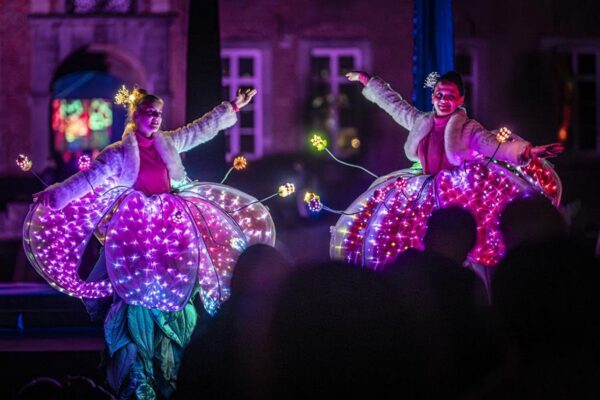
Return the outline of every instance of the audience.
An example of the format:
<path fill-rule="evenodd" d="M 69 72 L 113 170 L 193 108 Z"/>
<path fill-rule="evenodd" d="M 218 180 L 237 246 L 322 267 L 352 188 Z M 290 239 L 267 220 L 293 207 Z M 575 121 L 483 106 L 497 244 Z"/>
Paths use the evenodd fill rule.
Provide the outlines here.
<path fill-rule="evenodd" d="M 479 280 L 473 271 L 463 266 L 468 254 L 476 242 L 476 222 L 470 212 L 458 207 L 450 207 L 435 211 L 428 221 L 428 227 L 424 240 L 424 251 L 413 249 L 401 254 L 388 271 L 389 279 L 398 286 L 398 307 L 404 310 L 403 330 L 409 334 L 423 366 L 418 378 L 422 380 L 425 389 L 418 391 L 424 398 L 441 396 L 455 398 L 463 393 L 472 381 L 480 379 L 495 367 L 498 360 L 497 347 L 489 334 L 486 316 L 488 302 L 483 282 Z"/>
<path fill-rule="evenodd" d="M 599 353 L 600 321 L 598 311 L 600 304 L 600 295 L 597 288 L 600 284 L 600 267 L 591 255 L 578 244 L 563 237 L 520 244 L 511 250 L 498 268 L 493 281 L 494 311 L 498 331 L 503 337 L 506 350 L 506 360 L 504 366 L 481 394 L 481 398 L 600 398 L 598 358 Z"/>
<path fill-rule="evenodd" d="M 83 399 L 88 400 L 110 400 L 117 399 L 113 396 L 101 386 L 97 385 L 94 381 L 89 378 L 81 376 L 69 376 L 61 382 L 49 377 L 39 377 L 34 379 L 23 386 L 19 391 L 16 398 L 19 400 L 77 400 Z"/>
<path fill-rule="evenodd" d="M 395 298 L 395 288 L 383 274 L 337 262 L 331 262 L 298 269 L 284 283 L 275 313 L 273 324 L 273 338 L 275 374 L 274 397 L 278 398 L 365 397 L 371 398 L 386 393 L 397 393 L 414 378 L 412 349 L 404 339 L 404 331 Z"/>

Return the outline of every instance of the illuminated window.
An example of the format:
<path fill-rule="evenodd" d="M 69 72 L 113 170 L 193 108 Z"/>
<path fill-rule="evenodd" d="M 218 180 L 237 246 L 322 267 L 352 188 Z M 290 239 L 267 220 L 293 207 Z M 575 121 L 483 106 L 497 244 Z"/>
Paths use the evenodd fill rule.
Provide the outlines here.
<path fill-rule="evenodd" d="M 257 88 L 257 93 L 250 104 L 244 107 L 239 113 L 239 122 L 225 132 L 228 138 L 226 156 L 229 161 L 238 155 L 242 154 L 250 159 L 260 158 L 263 154 L 264 120 L 264 98 L 262 64 L 263 60 L 261 51 L 257 49 L 243 48 L 230 48 L 221 50 L 222 64 L 222 75 L 223 97 L 227 99 L 234 99 L 238 89 Z"/>
<path fill-rule="evenodd" d="M 309 98 L 310 104 L 310 125 L 312 130 L 326 133 L 331 139 L 334 151 L 340 155 L 349 155 L 355 153 L 360 145 L 359 129 L 361 118 L 360 107 L 360 86 L 344 77 L 347 72 L 364 69 L 362 51 L 357 48 L 338 48 L 316 47 L 310 50 L 310 66 L 309 70 L 310 86 Z"/>
<path fill-rule="evenodd" d="M 597 66 L 598 52 L 586 49 L 569 49 L 568 51 L 560 50 L 554 54 L 554 62 L 556 77 L 555 81 L 558 91 L 558 96 L 560 124 L 557 134 L 558 139 L 567 143 L 573 150 L 585 152 L 597 151 L 599 145 L 598 140 L 598 126 L 599 106 L 597 85 L 599 81 Z"/>
<path fill-rule="evenodd" d="M 549 71 L 550 80 L 547 85 L 554 89 L 556 107 L 553 115 L 558 118 L 556 130 L 557 139 L 566 143 L 567 147 L 577 152 L 588 153 L 600 153 L 600 99 L 599 95 L 600 73 L 600 42 L 596 39 L 577 39 L 553 37 L 542 39 L 542 49 L 546 51 L 551 69 Z"/>
<path fill-rule="evenodd" d="M 91 99 L 53 99 L 52 104 L 52 122 L 54 150 L 61 155 L 65 163 L 85 152 L 94 153 L 102 149 L 110 143 L 113 120 L 112 102 L 106 99 L 95 98 Z"/>

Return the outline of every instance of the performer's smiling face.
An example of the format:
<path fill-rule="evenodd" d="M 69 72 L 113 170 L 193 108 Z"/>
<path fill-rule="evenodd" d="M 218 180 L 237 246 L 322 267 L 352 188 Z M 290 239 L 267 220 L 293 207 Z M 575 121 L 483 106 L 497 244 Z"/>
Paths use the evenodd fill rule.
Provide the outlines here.
<path fill-rule="evenodd" d="M 143 103 L 138 106 L 134 114 L 134 118 L 136 129 L 136 131 L 148 137 L 152 136 L 159 129 L 162 122 L 162 111 L 163 107 L 161 103 L 155 102 L 150 103 Z"/>
<path fill-rule="evenodd" d="M 445 116 L 451 114 L 459 107 L 463 105 L 464 101 L 464 96 L 461 96 L 458 88 L 456 84 L 449 82 L 442 81 L 437 83 L 432 94 L 432 102 L 437 116 Z"/>

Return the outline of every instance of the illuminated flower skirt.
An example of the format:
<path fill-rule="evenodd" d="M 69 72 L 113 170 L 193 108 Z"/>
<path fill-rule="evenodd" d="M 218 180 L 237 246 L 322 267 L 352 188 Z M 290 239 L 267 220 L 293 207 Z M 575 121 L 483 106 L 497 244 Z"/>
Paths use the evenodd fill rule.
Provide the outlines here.
<path fill-rule="evenodd" d="M 499 230 L 499 217 L 506 204 L 518 197 L 536 193 L 543 193 L 558 207 L 562 190 L 561 182 L 550 163 L 544 160 L 535 159 L 524 167 L 517 167 L 501 162 L 473 161 L 451 170 L 444 170 L 433 176 L 421 174 L 421 170 L 409 169 L 397 171 L 377 179 L 368 190 L 356 199 L 339 219 L 331 232 L 330 255 L 332 259 L 338 259 L 377 270 L 394 261 L 398 255 L 409 248 L 423 249 L 423 238 L 427 228 L 427 221 L 434 209 L 457 206 L 470 210 L 477 222 L 477 244 L 468 256 L 469 261 L 486 266 L 496 265 L 506 251 Z"/>
<path fill-rule="evenodd" d="M 275 228 L 268 210 L 260 203 L 244 206 L 256 202 L 255 198 L 228 186 L 211 183 L 194 183 L 175 194 L 164 194 L 149 196 L 129 188 L 109 186 L 97 189 L 70 203 L 62 210 L 54 211 L 37 203 L 33 204 L 25 220 L 23 234 L 25 251 L 31 264 L 54 288 L 69 295 L 82 298 L 99 298 L 109 296 L 114 292 L 128 304 L 166 311 L 175 311 L 183 309 L 198 284 L 205 309 L 211 314 L 229 297 L 231 276 L 238 257 L 245 248 L 251 245 L 261 243 L 273 246 L 275 242 Z M 103 244 L 109 279 L 101 281 L 83 281 L 78 274 L 84 251 L 93 235 Z"/>

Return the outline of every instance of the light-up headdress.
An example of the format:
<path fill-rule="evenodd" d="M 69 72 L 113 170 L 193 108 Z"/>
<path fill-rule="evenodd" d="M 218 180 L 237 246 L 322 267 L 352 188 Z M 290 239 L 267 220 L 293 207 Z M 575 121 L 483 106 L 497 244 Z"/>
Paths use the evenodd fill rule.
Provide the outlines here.
<path fill-rule="evenodd" d="M 115 95 L 114 100 L 115 104 L 119 105 L 123 105 L 123 107 L 127 108 L 136 101 L 136 97 L 142 94 L 135 88 L 130 92 L 124 84 L 122 86 Z"/>
<path fill-rule="evenodd" d="M 434 71 L 430 73 L 429 73 L 424 82 L 423 88 L 429 88 L 433 90 L 441 77 L 441 76 L 438 72 Z"/>

